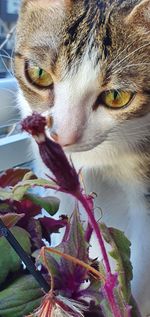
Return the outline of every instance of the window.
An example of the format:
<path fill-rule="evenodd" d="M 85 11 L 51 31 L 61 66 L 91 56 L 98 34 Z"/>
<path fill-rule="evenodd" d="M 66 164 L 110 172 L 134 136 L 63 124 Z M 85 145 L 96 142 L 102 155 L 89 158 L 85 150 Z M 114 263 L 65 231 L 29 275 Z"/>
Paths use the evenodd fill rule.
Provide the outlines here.
<path fill-rule="evenodd" d="M 0 171 L 11 167 L 20 165 L 30 160 L 28 155 L 29 139 L 26 134 L 21 133 L 17 124 L 20 119 L 19 112 L 17 108 L 17 83 L 13 75 L 12 64 L 13 53 L 14 47 L 15 27 L 18 15 L 19 5 L 20 7 L 21 0 L 0 0 Z"/>
<path fill-rule="evenodd" d="M 14 33 L 13 31 L 15 27 L 18 12 L 20 4 L 20 0 L 0 0 L 0 47 L 3 46 L 1 49 L 0 68 L 0 77 L 6 77 L 10 75 L 9 70 L 11 67 L 11 60 L 10 58 L 12 55 L 14 43 L 14 36 L 12 35 L 8 41 L 7 40 L 4 46 L 1 44 L 4 43 L 6 38 L 9 33 Z"/>

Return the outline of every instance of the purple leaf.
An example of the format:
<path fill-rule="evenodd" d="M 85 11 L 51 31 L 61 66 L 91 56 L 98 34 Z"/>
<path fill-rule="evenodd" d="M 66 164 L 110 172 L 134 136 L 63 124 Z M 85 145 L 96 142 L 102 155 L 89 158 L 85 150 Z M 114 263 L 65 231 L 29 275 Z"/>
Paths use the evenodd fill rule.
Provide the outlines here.
<path fill-rule="evenodd" d="M 50 235 L 53 233 L 59 233 L 59 229 L 63 228 L 64 227 L 68 224 L 68 220 L 67 219 L 69 218 L 65 217 L 63 218 L 58 220 L 48 217 L 43 217 L 38 219 L 41 225 L 42 229 L 42 235 L 46 240 L 50 242 Z"/>
<path fill-rule="evenodd" d="M 10 228 L 16 225 L 18 221 L 24 217 L 24 214 L 21 214 L 19 215 L 15 213 L 8 213 L 4 215 L 0 215 L 0 218 L 3 222 L 7 228 Z"/>
<path fill-rule="evenodd" d="M 28 172 L 32 172 L 28 169 L 25 169 L 16 168 L 12 169 L 9 169 L 5 171 L 0 174 L 0 187 L 4 188 L 10 186 L 14 186 L 23 179 L 23 178 Z M 34 177 L 35 179 L 35 176 Z"/>
<path fill-rule="evenodd" d="M 44 246 L 44 242 L 42 240 L 43 236 L 42 238 L 42 229 L 40 223 L 37 219 L 31 218 L 28 223 L 26 228 L 30 235 L 32 243 L 32 251 L 36 251 L 35 250 L 39 249 Z"/>
<path fill-rule="evenodd" d="M 55 282 L 61 294 L 63 294 L 69 298 L 77 299 L 77 294 L 79 290 L 81 285 L 85 280 L 87 276 L 87 272 L 86 269 L 67 260 L 54 255 L 46 255 L 49 266 L 50 271 L 54 274 Z M 88 245 L 84 238 L 84 230 L 83 230 L 78 211 L 75 210 L 71 218 L 70 222 L 69 231 L 67 225 L 67 234 L 65 234 L 65 240 L 56 248 L 64 253 L 71 255 L 89 264 L 88 253 Z M 53 262 L 57 262 L 57 265 L 51 262 L 53 257 Z M 57 271 L 56 269 L 57 266 Z"/>
<path fill-rule="evenodd" d="M 35 216 L 39 214 L 40 213 L 42 208 L 36 204 L 35 204 L 30 200 L 25 198 L 20 201 L 8 201 L 8 203 L 10 207 L 11 210 L 17 212 L 19 214 L 23 212 L 24 213 L 26 218 L 30 218 Z"/>
<path fill-rule="evenodd" d="M 59 202 L 60 202 L 58 198 L 56 197 L 51 197 L 53 196 L 47 197 L 41 197 L 41 196 L 29 193 L 28 192 L 25 196 L 25 198 L 27 198 L 34 203 L 34 204 L 39 206 L 44 209 L 51 215 L 53 215 L 58 211 L 59 207 Z"/>
<path fill-rule="evenodd" d="M 99 305 L 101 301 L 103 298 L 102 292 L 100 291 L 101 287 L 101 283 L 100 281 L 95 279 L 90 276 L 89 280 L 89 284 L 90 283 L 88 287 L 83 289 L 79 290 L 78 295 L 78 299 L 83 300 L 83 301 L 87 299 L 88 298 L 90 298 L 92 302 L 96 304 L 94 305 Z"/>

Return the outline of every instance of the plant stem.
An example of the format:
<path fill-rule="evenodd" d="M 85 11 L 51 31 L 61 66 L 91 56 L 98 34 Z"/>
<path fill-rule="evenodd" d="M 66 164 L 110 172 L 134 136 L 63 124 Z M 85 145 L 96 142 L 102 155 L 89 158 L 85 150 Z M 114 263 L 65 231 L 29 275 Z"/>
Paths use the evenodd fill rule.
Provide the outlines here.
<path fill-rule="evenodd" d="M 87 197 L 85 196 L 80 192 L 76 193 L 74 193 L 74 195 L 83 206 L 85 210 L 87 213 L 90 225 L 92 226 L 93 230 L 95 233 L 100 246 L 107 273 L 107 278 L 108 280 L 112 278 L 113 276 L 111 272 L 111 268 L 109 262 L 103 239 L 101 234 L 100 229 L 96 220 L 94 216 L 93 209 L 92 211 L 90 206 L 89 206 Z M 113 287 L 107 288 L 106 283 L 105 285 L 105 291 L 107 295 L 107 297 L 109 301 L 110 306 L 114 316 L 117 317 L 122 317 L 121 314 L 121 313 L 116 303 L 113 291 Z M 107 279 L 105 282 L 107 283 Z"/>
<path fill-rule="evenodd" d="M 31 259 L 18 242 L 11 232 L 5 225 L 1 219 L 0 220 L 0 235 L 4 236 L 16 252 L 26 266 L 28 270 L 34 277 L 40 286 L 46 293 L 49 291 L 50 287 L 49 285 L 43 277 L 41 273 L 37 270 L 34 264 Z"/>
<path fill-rule="evenodd" d="M 70 255 L 62 252 L 54 248 L 46 247 L 42 247 L 40 254 L 43 256 L 43 254 L 46 258 L 45 251 L 46 250 L 48 252 L 59 255 L 59 256 L 64 258 L 69 261 L 73 262 L 74 264 L 79 265 L 84 268 L 88 271 L 93 274 L 95 278 L 99 278 L 98 279 L 103 281 L 104 283 L 105 281 L 105 277 L 97 270 L 91 266 L 87 264 L 81 260 Z M 44 249 L 44 253 L 43 251 Z"/>
<path fill-rule="evenodd" d="M 89 243 L 93 232 L 93 229 L 90 223 L 89 224 L 89 220 L 87 226 L 85 233 L 85 237 L 84 235 L 86 241 Z"/>
<path fill-rule="evenodd" d="M 47 259 L 45 253 L 45 249 L 43 246 L 40 252 L 41 256 L 42 254 L 44 265 L 49 273 L 50 273 L 51 287 L 50 291 L 53 293 L 54 289 L 54 285 L 55 287 L 54 283 L 54 279 L 53 275 L 50 270 L 49 268 Z"/>
<path fill-rule="evenodd" d="M 106 268 L 108 274 L 111 274 L 111 269 L 108 258 L 107 254 L 103 240 L 100 230 L 100 229 L 94 216 L 94 214 L 90 207 L 89 206 L 88 202 L 85 196 L 80 193 L 75 197 L 78 199 L 85 209 L 88 215 L 90 225 L 91 225 L 97 237 L 101 250 L 104 261 Z"/>

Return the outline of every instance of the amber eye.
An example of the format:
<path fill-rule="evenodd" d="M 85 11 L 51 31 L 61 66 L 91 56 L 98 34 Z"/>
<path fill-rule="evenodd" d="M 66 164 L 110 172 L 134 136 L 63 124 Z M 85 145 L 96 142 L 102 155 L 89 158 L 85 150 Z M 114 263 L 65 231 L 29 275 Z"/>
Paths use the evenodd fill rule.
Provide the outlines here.
<path fill-rule="evenodd" d="M 104 105 L 111 108 L 121 108 L 127 105 L 131 100 L 134 94 L 133 93 L 129 91 L 117 90 L 109 90 L 111 91 L 106 91 L 101 94 L 101 99 Z"/>
<path fill-rule="evenodd" d="M 26 66 L 26 74 L 28 79 L 32 84 L 42 88 L 47 88 L 53 84 L 53 81 L 51 75 L 47 72 L 41 68 L 36 65 L 35 65 L 32 63 L 27 63 Z"/>

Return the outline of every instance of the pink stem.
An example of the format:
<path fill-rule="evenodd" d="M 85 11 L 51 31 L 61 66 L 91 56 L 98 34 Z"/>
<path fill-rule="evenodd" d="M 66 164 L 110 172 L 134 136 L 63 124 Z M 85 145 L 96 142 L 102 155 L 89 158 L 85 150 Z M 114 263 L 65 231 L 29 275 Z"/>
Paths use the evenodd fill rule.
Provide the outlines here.
<path fill-rule="evenodd" d="M 97 237 L 100 247 L 103 257 L 107 272 L 108 278 L 110 278 L 113 276 L 111 272 L 111 268 L 109 262 L 102 236 L 98 225 L 94 216 L 94 214 L 89 205 L 86 197 L 80 193 L 73 193 L 74 195 L 80 202 L 83 206 L 88 215 L 90 225 L 91 225 Z M 117 306 L 116 303 L 113 292 L 113 288 L 109 288 L 105 287 L 105 290 L 107 294 L 107 297 L 109 301 L 111 308 L 112 311 L 115 317 L 122 317 L 120 311 Z"/>
<path fill-rule="evenodd" d="M 85 239 L 87 242 L 91 242 L 90 241 L 93 231 L 93 229 L 90 223 L 88 221 L 87 227 L 85 233 Z"/>
<path fill-rule="evenodd" d="M 86 198 L 82 194 L 78 193 L 76 197 L 81 203 L 85 209 L 88 215 L 89 221 L 97 237 L 101 250 L 105 264 L 106 268 L 108 274 L 111 274 L 111 270 L 108 258 L 104 244 L 103 239 L 101 234 L 100 229 L 98 225 L 96 220 L 95 219 L 93 211 L 91 211 L 91 209 Z"/>
<path fill-rule="evenodd" d="M 115 297 L 114 299 L 113 289 L 109 290 L 111 289 L 107 290 L 105 287 L 105 290 L 110 306 L 113 313 L 115 317 L 122 317 L 121 313 L 116 304 Z M 130 317 L 130 315 L 128 316 Z"/>

